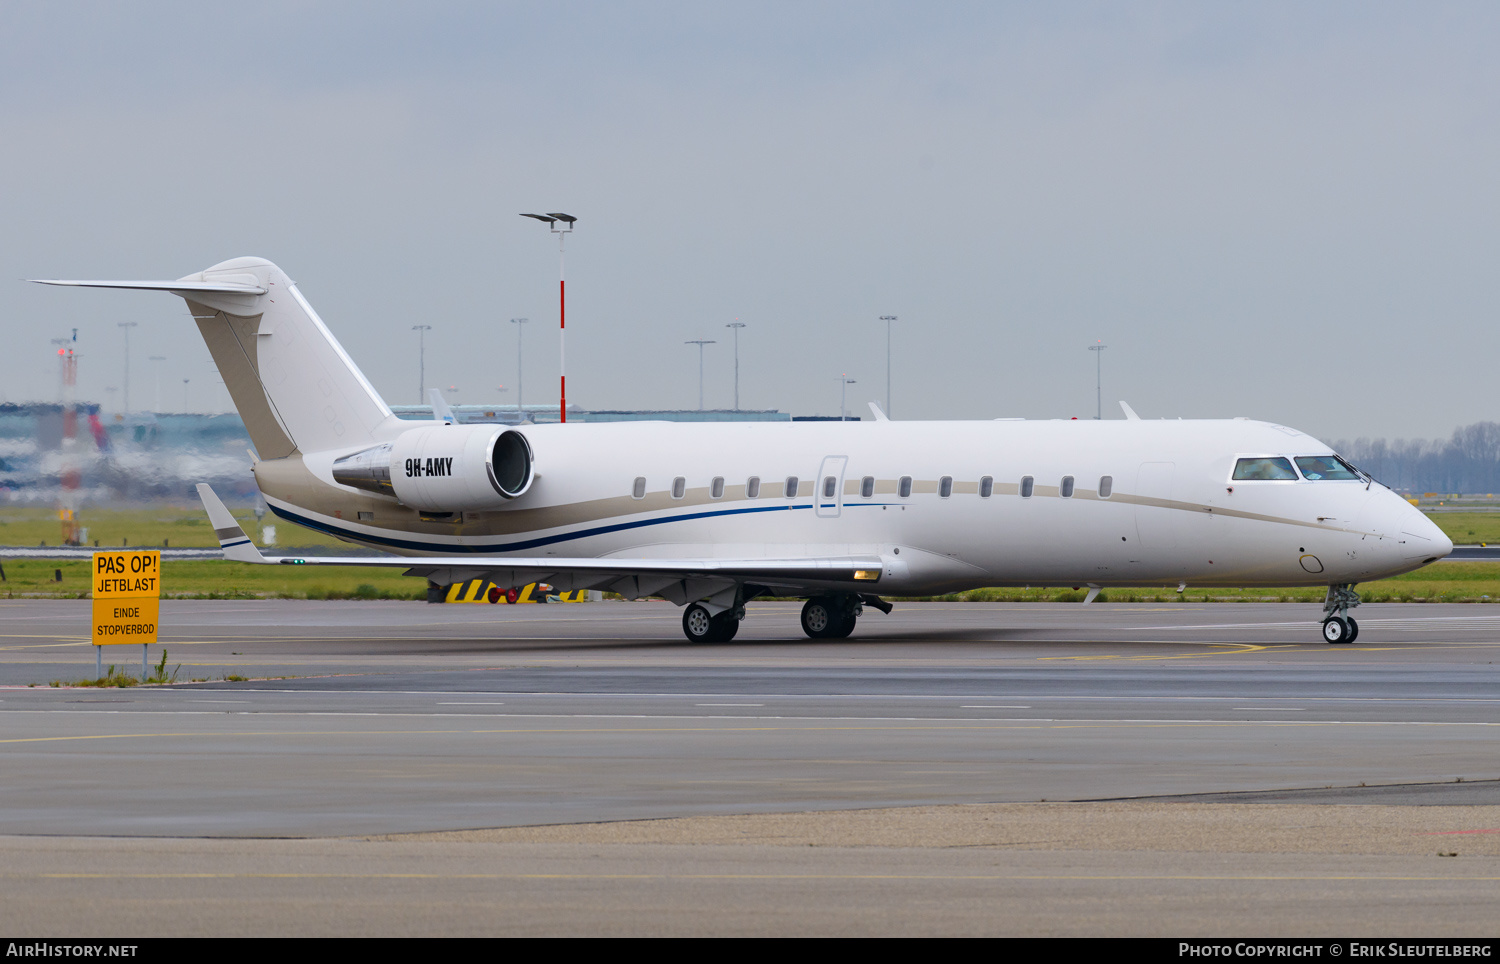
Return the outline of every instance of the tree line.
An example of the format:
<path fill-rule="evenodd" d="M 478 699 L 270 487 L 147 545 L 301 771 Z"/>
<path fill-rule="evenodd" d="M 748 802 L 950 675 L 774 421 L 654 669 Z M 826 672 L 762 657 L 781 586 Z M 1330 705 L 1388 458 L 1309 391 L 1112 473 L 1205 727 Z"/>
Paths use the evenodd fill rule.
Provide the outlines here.
<path fill-rule="evenodd" d="M 1391 488 L 1410 492 L 1471 493 L 1500 492 L 1500 422 L 1480 422 L 1455 429 L 1450 439 L 1398 439 L 1393 442 L 1382 439 L 1335 440 L 1333 446 L 1341 455 Z"/>

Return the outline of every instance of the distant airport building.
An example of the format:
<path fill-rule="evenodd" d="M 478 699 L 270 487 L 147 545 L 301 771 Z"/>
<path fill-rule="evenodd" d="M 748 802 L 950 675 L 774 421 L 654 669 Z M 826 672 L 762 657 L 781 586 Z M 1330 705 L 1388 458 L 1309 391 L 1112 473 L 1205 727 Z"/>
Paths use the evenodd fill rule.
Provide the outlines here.
<path fill-rule="evenodd" d="M 228 501 L 244 503 L 258 498 L 250 468 L 252 444 L 238 413 L 162 413 L 102 414 L 100 404 L 79 402 L 74 409 L 73 441 L 64 443 L 66 414 L 61 403 L 0 404 L 0 503 L 52 505 L 60 498 L 66 479 L 80 504 L 162 501 L 194 502 L 196 482 L 210 482 Z M 774 410 L 588 410 L 569 408 L 569 422 L 664 421 L 753 421 L 786 422 L 794 419 L 790 414 Z M 541 424 L 558 422 L 558 406 L 526 406 L 523 414 L 513 406 L 452 405 L 457 422 L 511 424 L 527 421 Z M 433 418 L 431 406 L 391 406 L 401 419 L 424 422 Z"/>
<path fill-rule="evenodd" d="M 572 422 L 662 421 L 687 422 L 783 422 L 795 420 L 790 414 L 774 410 L 587 410 L 570 407 L 567 418 Z M 529 421 L 539 424 L 558 422 L 558 406 L 525 406 L 524 415 L 512 406 L 453 405 L 452 410 L 459 424 L 491 423 L 514 424 Z M 433 419 L 432 407 L 427 405 L 394 405 L 390 408 L 399 418 L 420 421 Z"/>

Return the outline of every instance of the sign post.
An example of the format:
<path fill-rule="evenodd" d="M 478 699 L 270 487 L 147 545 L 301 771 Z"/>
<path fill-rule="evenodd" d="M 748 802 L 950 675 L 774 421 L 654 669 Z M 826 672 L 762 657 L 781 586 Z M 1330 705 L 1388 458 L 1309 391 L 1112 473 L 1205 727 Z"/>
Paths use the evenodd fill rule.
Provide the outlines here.
<path fill-rule="evenodd" d="M 148 675 L 147 647 L 158 640 L 160 580 L 160 550 L 97 552 L 93 554 L 92 591 L 92 641 L 96 648 L 96 675 L 102 677 L 102 646 L 140 643 L 143 648 L 143 681 Z"/>

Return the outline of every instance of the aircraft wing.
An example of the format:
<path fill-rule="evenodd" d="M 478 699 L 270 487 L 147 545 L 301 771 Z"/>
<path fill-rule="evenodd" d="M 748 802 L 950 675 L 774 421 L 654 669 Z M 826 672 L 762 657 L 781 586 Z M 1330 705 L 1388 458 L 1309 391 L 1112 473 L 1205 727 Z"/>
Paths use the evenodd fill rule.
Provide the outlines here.
<path fill-rule="evenodd" d="M 532 557 L 471 555 L 406 557 L 267 557 L 261 554 L 208 484 L 196 485 L 226 559 L 255 564 L 402 568 L 411 576 L 423 576 L 441 585 L 485 577 L 500 585 L 517 586 L 545 580 L 559 590 L 597 589 L 614 592 L 626 597 L 660 596 L 680 605 L 733 592 L 742 583 L 795 592 L 835 589 L 873 593 L 885 570 L 883 560 L 877 556 L 860 556 L 782 559 Z"/>

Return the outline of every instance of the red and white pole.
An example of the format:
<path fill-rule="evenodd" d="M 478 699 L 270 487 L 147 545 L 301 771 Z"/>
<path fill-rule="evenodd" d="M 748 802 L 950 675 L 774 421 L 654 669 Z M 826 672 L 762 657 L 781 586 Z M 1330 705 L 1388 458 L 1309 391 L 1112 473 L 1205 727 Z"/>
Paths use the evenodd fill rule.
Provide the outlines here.
<path fill-rule="evenodd" d="M 560 391 L 559 414 L 561 422 L 566 423 L 565 325 L 565 245 L 566 235 L 572 231 L 576 218 L 567 214 L 554 212 L 546 214 L 524 213 L 520 215 L 546 223 L 551 231 L 559 236 L 559 319 L 560 341 Z M 557 223 L 562 223 L 564 227 L 558 228 Z"/>

